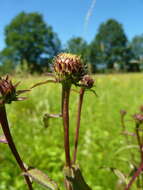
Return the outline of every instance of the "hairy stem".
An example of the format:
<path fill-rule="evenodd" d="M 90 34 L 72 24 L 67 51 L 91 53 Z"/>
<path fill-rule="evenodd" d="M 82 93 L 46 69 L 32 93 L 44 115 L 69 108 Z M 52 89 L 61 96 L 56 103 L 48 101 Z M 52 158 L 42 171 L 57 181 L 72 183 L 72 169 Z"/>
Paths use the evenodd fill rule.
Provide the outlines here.
<path fill-rule="evenodd" d="M 5 106 L 6 105 L 0 105 L 0 121 L 2 128 L 3 131 L 6 138 L 8 142 L 9 147 L 11 151 L 17 162 L 17 163 L 22 171 L 24 172 L 28 171 L 27 170 L 24 165 L 17 150 L 12 137 L 10 131 L 8 122 L 7 117 Z M 29 190 L 33 190 L 32 185 L 28 176 L 24 176 L 26 182 L 28 186 Z"/>
<path fill-rule="evenodd" d="M 84 94 L 85 90 L 84 88 L 81 88 L 80 92 L 79 101 L 78 108 L 77 117 L 77 121 L 75 134 L 74 147 L 73 160 L 73 164 L 75 164 L 77 155 L 78 144 L 79 138 L 79 134 L 80 124 L 81 116 L 81 112 L 83 101 Z"/>
<path fill-rule="evenodd" d="M 62 87 L 62 115 L 63 119 L 64 133 L 64 146 L 65 150 L 66 166 L 67 166 L 71 167 L 70 152 L 69 134 L 69 99 L 71 86 L 67 86 L 63 84 Z"/>

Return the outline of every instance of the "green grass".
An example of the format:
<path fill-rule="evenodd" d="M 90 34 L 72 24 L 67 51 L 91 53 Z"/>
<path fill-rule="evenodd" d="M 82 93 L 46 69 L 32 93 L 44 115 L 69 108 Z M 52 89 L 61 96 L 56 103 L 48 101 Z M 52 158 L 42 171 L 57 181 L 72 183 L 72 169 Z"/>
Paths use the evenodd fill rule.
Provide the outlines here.
<path fill-rule="evenodd" d="M 129 151 L 126 150 L 116 154 L 118 150 L 126 145 L 123 136 L 121 135 L 120 116 L 119 112 L 121 108 L 128 110 L 128 120 L 136 112 L 138 112 L 138 108 L 143 102 L 143 78 L 142 74 L 123 74 L 121 75 L 101 75 L 95 76 L 96 82 L 96 90 L 98 97 L 89 92 L 86 93 L 82 112 L 78 160 L 82 169 L 84 177 L 93 190 L 112 190 L 116 189 L 115 185 L 117 181 L 117 177 L 107 168 L 117 168 L 123 172 L 128 173 L 129 171 L 129 166 L 127 162 L 122 160 L 130 160 L 130 156 Z M 18 149 L 23 159 L 28 166 L 33 166 L 43 171 L 60 184 L 61 189 L 63 189 L 63 175 L 62 171 L 64 163 L 63 138 L 63 129 L 61 119 L 51 119 L 49 128 L 45 129 L 42 120 L 44 113 L 60 113 L 60 108 L 61 88 L 60 84 L 47 84 L 33 89 L 28 95 L 28 100 L 21 102 L 15 102 L 10 105 L 7 105 L 7 109 L 12 133 Z M 26 190 L 27 188 L 21 175 L 20 171 L 15 162 L 7 145 L 0 144 L 0 190 Z M 70 114 L 71 118 L 70 129 L 71 134 L 70 139 L 73 148 L 73 140 L 76 120 L 75 119 L 77 107 L 78 97 L 77 93 L 72 92 L 70 102 Z M 22 79 L 21 88 L 29 87 L 33 84 L 40 81 L 46 80 L 46 77 L 30 77 L 26 79 Z M 42 187 L 34 183 L 34 190 L 42 190 Z M 132 130 L 133 122 L 128 122 L 128 127 Z M 137 190 L 134 186 L 132 190 Z"/>

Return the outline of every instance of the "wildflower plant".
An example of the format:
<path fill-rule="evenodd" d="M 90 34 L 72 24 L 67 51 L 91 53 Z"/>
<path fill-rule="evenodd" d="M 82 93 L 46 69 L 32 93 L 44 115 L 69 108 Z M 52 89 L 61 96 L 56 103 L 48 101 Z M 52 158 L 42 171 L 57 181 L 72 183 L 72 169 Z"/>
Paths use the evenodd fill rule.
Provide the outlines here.
<path fill-rule="evenodd" d="M 38 86 L 52 82 L 61 84 L 62 89 L 61 92 L 61 110 L 59 114 L 45 114 L 43 118 L 44 123 L 46 128 L 48 126 L 48 122 L 50 117 L 57 118 L 61 117 L 63 121 L 64 144 L 65 160 L 65 165 L 63 170 L 64 174 L 64 182 L 66 190 L 92 190 L 87 184 L 84 179 L 81 171 L 79 166 L 76 162 L 77 158 L 79 137 L 80 125 L 82 105 L 84 99 L 84 95 L 87 90 L 95 93 L 93 89 L 94 85 L 94 81 L 91 76 L 88 76 L 86 66 L 80 56 L 72 54 L 66 53 L 61 53 L 55 57 L 53 61 L 53 70 L 52 79 L 37 83 L 32 86 L 30 90 Z M 6 113 L 5 104 L 9 104 L 13 101 L 24 100 L 24 97 L 19 97 L 19 95 L 25 92 L 30 91 L 28 90 L 17 90 L 18 83 L 14 85 L 8 77 L 5 78 L 0 78 L 0 121 L 4 134 L 0 139 L 0 142 L 7 143 L 9 146 L 18 164 L 22 171 L 22 173 L 28 186 L 29 190 L 33 189 L 31 180 L 35 181 L 41 184 L 45 187 L 52 190 L 59 190 L 57 183 L 51 179 L 45 174 L 41 171 L 35 168 L 26 168 L 17 150 L 11 135 Z M 73 154 L 71 154 L 70 135 L 69 131 L 70 125 L 69 104 L 72 85 L 74 85 L 78 88 L 80 88 L 79 92 L 79 100 L 77 110 L 77 116 L 75 130 L 74 147 Z"/>
<path fill-rule="evenodd" d="M 27 170 L 16 148 L 16 146 L 14 142 L 11 134 L 9 125 L 7 117 L 6 109 L 5 104 L 9 104 L 13 102 L 14 101 L 24 100 L 26 98 L 17 96 L 22 93 L 27 92 L 27 90 L 21 90 L 17 91 L 16 88 L 17 87 L 19 83 L 13 85 L 12 81 L 10 80 L 8 76 L 5 78 L 0 78 L 0 121 L 4 135 L 2 137 L 3 141 L 2 139 L 1 142 L 7 143 L 12 153 L 16 160 L 18 165 L 22 171 L 22 172 L 26 172 Z M 29 190 L 32 190 L 32 184 L 28 176 L 24 176 L 26 182 L 28 186 Z"/>
<path fill-rule="evenodd" d="M 125 137 L 127 147 L 131 148 L 133 145 L 134 140 L 136 140 L 138 151 L 139 149 L 139 153 L 140 157 L 138 158 L 136 153 L 135 155 L 132 150 L 128 150 L 131 152 L 129 152 L 131 157 L 130 166 L 131 164 L 132 168 L 129 175 L 124 175 L 126 180 L 124 181 L 126 181 L 124 190 L 128 190 L 132 188 L 133 183 L 137 182 L 136 183 L 136 185 L 138 189 L 142 189 L 143 188 L 143 184 L 142 180 L 143 174 L 142 172 L 143 168 L 143 133 L 142 129 L 143 123 L 143 115 L 142 110 L 143 110 L 141 105 L 140 110 L 140 112 L 133 115 L 132 118 L 132 119 L 134 123 L 134 132 L 130 132 L 127 130 L 125 116 L 126 118 L 127 112 L 124 110 L 120 110 L 121 118 L 122 133 Z"/>
<path fill-rule="evenodd" d="M 87 71 L 86 72 L 86 67 L 83 62 L 81 58 L 79 56 L 67 53 L 60 53 L 54 60 L 54 69 L 57 80 L 62 84 L 62 92 L 61 109 L 63 121 L 64 131 L 64 140 L 65 156 L 66 162 L 64 170 L 65 175 L 66 179 L 65 181 L 66 189 L 68 190 L 81 189 L 90 189 L 83 179 L 82 175 L 80 171 L 79 167 L 76 166 L 76 170 L 75 167 L 76 159 L 79 136 L 80 121 L 81 111 L 84 93 L 85 89 L 93 87 L 93 83 L 94 83 L 93 79 L 90 78 L 90 76 L 86 75 Z M 71 86 L 73 85 L 80 86 L 81 88 L 79 95 L 79 100 L 77 118 L 77 123 L 75 133 L 74 151 L 73 155 L 73 159 L 71 160 L 70 150 L 69 135 L 69 101 Z M 78 174 L 78 180 L 76 178 Z M 80 177 L 81 179 L 80 181 L 79 179 Z"/>

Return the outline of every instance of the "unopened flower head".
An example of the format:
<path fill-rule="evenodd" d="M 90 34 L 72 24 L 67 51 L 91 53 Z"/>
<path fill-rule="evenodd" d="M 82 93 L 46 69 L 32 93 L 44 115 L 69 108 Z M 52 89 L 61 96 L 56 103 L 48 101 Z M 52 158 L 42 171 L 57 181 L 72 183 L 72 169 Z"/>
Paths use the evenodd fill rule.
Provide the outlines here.
<path fill-rule="evenodd" d="M 82 60 L 79 56 L 73 54 L 67 53 L 61 53 L 55 57 L 54 62 L 54 70 L 60 82 L 68 80 L 72 83 L 77 83 L 83 76 L 86 72 L 86 70 Z"/>
<path fill-rule="evenodd" d="M 123 118 L 127 113 L 127 111 L 125 110 L 120 110 L 120 113 Z"/>
<path fill-rule="evenodd" d="M 21 98 L 17 97 L 18 95 L 27 91 L 28 90 L 22 90 L 16 91 L 16 87 L 17 87 L 19 83 L 18 83 L 14 85 L 13 85 L 11 80 L 10 80 L 8 76 L 5 77 L 7 78 L 4 78 L 0 77 L 0 105 L 7 103 L 9 104 L 10 103 L 13 101 L 16 101 L 25 99 L 26 98 Z"/>
<path fill-rule="evenodd" d="M 133 117 L 137 123 L 141 124 L 142 122 L 143 124 L 143 114 L 138 113 L 140 114 L 135 114 Z"/>
<path fill-rule="evenodd" d="M 89 89 L 93 87 L 94 83 L 93 77 L 92 79 L 91 76 L 87 75 L 84 75 L 81 81 L 80 80 L 80 84 L 84 87 Z"/>
<path fill-rule="evenodd" d="M 141 105 L 140 108 L 139 108 L 142 113 L 143 111 L 143 105 Z"/>

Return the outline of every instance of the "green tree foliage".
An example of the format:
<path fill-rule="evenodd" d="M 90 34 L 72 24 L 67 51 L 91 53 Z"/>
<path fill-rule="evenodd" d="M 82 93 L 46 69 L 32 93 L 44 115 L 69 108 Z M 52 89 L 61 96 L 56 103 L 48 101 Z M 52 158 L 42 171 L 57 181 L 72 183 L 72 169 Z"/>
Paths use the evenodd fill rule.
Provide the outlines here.
<path fill-rule="evenodd" d="M 91 44 L 90 47 L 90 59 L 91 63 L 96 65 L 97 63 L 100 64 L 106 64 L 108 69 L 113 69 L 114 63 L 120 63 L 120 65 L 125 65 L 123 64 L 129 62 L 131 55 L 131 50 L 128 46 L 128 41 L 123 29 L 122 25 L 117 22 L 117 21 L 113 19 L 109 19 L 104 23 L 101 24 L 99 28 L 98 32 Z"/>
<path fill-rule="evenodd" d="M 4 51 L 12 51 L 14 55 L 13 60 L 17 63 L 23 63 L 23 60 L 26 60 L 31 71 L 38 70 L 39 70 L 42 64 L 40 65 L 41 61 L 43 57 L 47 57 L 48 59 L 52 57 L 59 52 L 61 44 L 56 33 L 54 33 L 52 27 L 47 25 L 44 21 L 42 15 L 38 13 L 28 13 L 22 12 L 14 18 L 8 26 L 6 26 L 5 31 L 5 37 L 6 47 Z"/>
<path fill-rule="evenodd" d="M 85 40 L 83 38 L 79 37 L 74 37 L 70 39 L 67 43 L 67 50 L 71 53 L 80 55 L 84 56 L 86 54 L 87 48 L 87 44 Z"/>
<path fill-rule="evenodd" d="M 16 59 L 15 55 L 12 49 L 10 48 L 5 48 L 4 50 L 0 52 L 0 74 L 2 74 L 11 73 L 13 70 L 15 66 L 13 60 Z"/>
<path fill-rule="evenodd" d="M 137 58 L 143 58 L 143 34 L 139 36 L 136 36 L 132 39 L 131 46 L 134 53 Z"/>

